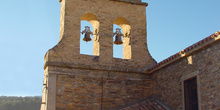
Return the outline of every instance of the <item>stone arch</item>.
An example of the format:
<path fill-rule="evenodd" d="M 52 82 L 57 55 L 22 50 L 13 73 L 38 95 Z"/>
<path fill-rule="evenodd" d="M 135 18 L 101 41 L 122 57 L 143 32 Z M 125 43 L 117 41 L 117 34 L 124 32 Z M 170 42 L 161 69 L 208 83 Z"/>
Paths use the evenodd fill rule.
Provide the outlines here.
<path fill-rule="evenodd" d="M 130 41 L 131 43 L 131 38 L 130 33 L 131 27 L 127 19 L 126 19 L 122 17 L 119 17 L 114 20 L 113 24 L 115 24 L 121 27 L 122 30 L 124 35 L 123 38 L 123 58 L 126 59 L 131 59 L 131 46 Z"/>
<path fill-rule="evenodd" d="M 99 30 L 99 22 L 97 18 L 94 14 L 90 13 L 88 13 L 84 14 L 81 18 L 81 21 L 85 21 L 83 20 L 90 22 L 93 27 L 93 31 L 91 30 L 92 31 L 94 35 L 93 36 L 93 55 L 94 55 L 98 56 L 100 52 L 99 51 L 99 47 L 100 49 L 99 44 L 99 34 L 98 36 Z"/>

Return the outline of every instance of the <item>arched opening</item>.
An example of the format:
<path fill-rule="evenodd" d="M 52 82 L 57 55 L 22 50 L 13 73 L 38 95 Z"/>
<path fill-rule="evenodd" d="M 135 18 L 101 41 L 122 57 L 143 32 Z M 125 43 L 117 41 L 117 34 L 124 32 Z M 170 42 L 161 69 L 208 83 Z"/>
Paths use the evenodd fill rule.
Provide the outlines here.
<path fill-rule="evenodd" d="M 94 55 L 97 56 L 99 55 L 99 34 L 98 36 L 99 28 L 99 23 L 96 16 L 95 15 L 91 13 L 86 13 L 88 14 L 84 14 L 81 18 L 81 32 L 83 32 L 84 31 L 86 26 L 90 27 L 90 31 L 91 31 L 93 35 L 90 35 L 91 41 L 85 41 L 84 36 L 85 38 L 85 33 L 79 33 L 81 34 L 80 41 L 80 54 Z"/>
<path fill-rule="evenodd" d="M 114 42 L 118 42 L 116 40 L 116 35 L 114 35 L 113 38 L 113 57 L 116 58 L 122 58 L 123 60 L 123 45 L 118 44 L 114 44 Z M 123 31 L 120 26 L 119 26 L 115 24 L 113 24 L 113 32 L 116 33 L 116 29 L 121 29 L 120 32 L 123 33 Z M 121 37 L 122 42 L 123 41 L 123 37 Z"/>
<path fill-rule="evenodd" d="M 81 32 L 80 42 L 80 54 L 93 55 L 93 41 L 94 40 L 88 41 L 87 42 L 83 40 L 85 37 L 85 33 L 82 34 Z M 82 33 L 84 31 L 86 26 L 90 27 L 90 30 L 93 30 L 93 27 L 90 22 L 84 20 L 82 21 L 81 22 L 81 31 Z M 91 35 L 91 39 L 94 39 L 92 37 Z"/>
<path fill-rule="evenodd" d="M 114 33 L 116 29 L 114 28 L 120 28 L 122 33 L 123 33 L 123 47 L 121 44 L 121 47 L 116 45 L 113 46 L 113 56 L 118 58 L 118 55 L 114 56 L 116 55 L 114 54 L 120 54 L 120 50 L 121 51 L 123 51 L 123 56 L 122 54 L 120 58 L 120 55 L 119 56 L 119 58 L 130 59 L 131 59 L 131 42 L 130 44 L 131 39 L 130 32 L 131 28 L 128 21 L 124 18 L 120 17 L 118 18 L 116 18 L 113 23 L 114 24 L 113 27 L 114 31 L 113 31 Z M 124 49 L 119 49 L 122 48 Z"/>

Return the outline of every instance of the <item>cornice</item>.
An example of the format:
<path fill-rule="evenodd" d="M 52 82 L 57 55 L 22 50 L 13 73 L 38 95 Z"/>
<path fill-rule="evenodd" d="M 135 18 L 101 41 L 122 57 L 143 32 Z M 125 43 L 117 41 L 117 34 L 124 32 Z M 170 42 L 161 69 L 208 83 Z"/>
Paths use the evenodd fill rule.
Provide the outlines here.
<path fill-rule="evenodd" d="M 129 0 L 109 0 L 112 1 L 121 2 L 133 4 L 139 5 L 143 5 L 147 7 L 148 5 L 148 3 L 143 2 L 139 1 Z"/>
<path fill-rule="evenodd" d="M 143 5 L 147 7 L 148 5 L 148 3 L 143 2 L 139 1 L 129 0 L 109 0 L 112 1 L 121 2 L 133 4 L 139 5 Z M 59 0 L 59 2 L 62 2 L 62 0 Z"/>
<path fill-rule="evenodd" d="M 47 61 L 46 63 L 45 61 L 44 68 L 45 70 L 48 67 L 54 67 L 69 68 L 78 69 L 93 70 L 104 71 L 119 72 L 133 73 L 140 74 L 147 74 L 143 72 L 144 70 L 145 69 L 130 68 L 126 68 L 119 66 L 111 66 L 103 65 L 99 65 L 93 66 L 95 65 L 78 64 L 69 63 L 59 62 L 53 62 Z"/>

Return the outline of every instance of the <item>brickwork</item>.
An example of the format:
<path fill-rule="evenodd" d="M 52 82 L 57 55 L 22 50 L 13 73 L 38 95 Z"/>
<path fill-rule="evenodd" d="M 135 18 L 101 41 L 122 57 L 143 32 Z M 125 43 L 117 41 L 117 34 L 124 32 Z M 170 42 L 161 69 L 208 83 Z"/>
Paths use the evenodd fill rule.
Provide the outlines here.
<path fill-rule="evenodd" d="M 146 39 L 146 4 L 137 0 L 125 1 L 127 0 L 120 1 L 116 0 L 112 1 L 100 0 L 96 1 L 92 0 L 60 0 L 61 4 L 61 12 L 60 35 L 59 43 L 56 46 L 49 50 L 45 56 L 45 61 L 44 65 L 45 71 L 45 82 L 44 87 L 46 88 L 43 93 L 43 97 L 46 97 L 42 106 L 41 110 L 94 110 L 101 109 L 106 110 L 117 109 L 140 101 L 152 95 L 152 81 L 147 74 L 144 73 L 145 68 L 155 64 L 155 60 L 150 55 L 147 48 Z M 81 20 L 87 20 L 92 24 L 94 36 L 93 37 L 93 56 L 85 55 L 80 54 L 80 24 Z M 124 59 L 113 58 L 113 24 L 117 24 L 122 28 L 124 36 L 123 47 Z"/>
<path fill-rule="evenodd" d="M 154 82 L 154 95 L 161 97 L 161 99 L 176 110 L 182 110 L 183 108 L 183 92 L 182 83 L 181 79 L 189 74 L 194 72 L 198 72 L 198 78 L 199 82 L 197 82 L 199 87 L 198 88 L 200 101 L 199 104 L 202 110 L 215 109 L 219 106 L 220 90 L 220 79 L 219 81 L 220 75 L 220 43 L 218 40 L 217 42 L 189 55 L 182 58 L 156 71 L 152 73 L 152 79 Z"/>
<path fill-rule="evenodd" d="M 55 68 L 50 70 L 53 71 L 55 70 L 57 75 L 56 92 L 56 110 L 96 110 L 101 108 L 102 105 L 103 110 L 107 110 L 119 108 L 119 107 L 135 103 L 137 101 L 143 100 L 145 97 L 149 97 L 152 93 L 152 81 L 150 80 L 148 75 L 133 73 L 114 72 L 106 71 L 91 71 L 89 70 L 71 69 Z"/>
<path fill-rule="evenodd" d="M 147 46 L 146 35 L 146 6 L 149 4 L 141 2 L 141 0 L 60 0 L 61 4 L 60 35 L 59 43 L 46 53 L 44 61 L 44 70 L 45 68 L 44 78 L 42 102 L 41 110 L 96 110 L 100 109 L 105 110 L 114 110 L 134 107 L 138 109 L 143 109 L 151 107 L 155 108 L 167 109 L 159 105 L 154 101 L 144 101 L 145 108 L 140 108 L 138 103 L 151 96 L 157 96 L 162 101 L 171 107 L 176 110 L 180 110 L 184 109 L 183 89 L 183 81 L 192 76 L 197 76 L 199 100 L 199 107 L 204 110 L 209 109 L 215 109 L 220 107 L 219 101 L 220 97 L 219 90 L 220 92 L 220 62 L 220 37 L 219 33 L 214 36 L 209 37 L 203 40 L 197 45 L 192 46 L 177 54 L 157 64 L 154 59 L 150 56 Z M 81 20 L 86 20 L 92 23 L 94 36 L 93 41 L 93 56 L 80 54 L 80 30 Z M 124 36 L 123 47 L 124 59 L 113 58 L 113 24 L 117 24 L 122 28 Z"/>

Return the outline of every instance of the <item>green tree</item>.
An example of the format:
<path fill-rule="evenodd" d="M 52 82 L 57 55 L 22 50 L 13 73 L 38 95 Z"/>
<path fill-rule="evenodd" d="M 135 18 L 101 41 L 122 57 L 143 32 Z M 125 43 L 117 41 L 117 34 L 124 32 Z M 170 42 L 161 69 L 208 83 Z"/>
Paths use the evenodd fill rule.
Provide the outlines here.
<path fill-rule="evenodd" d="M 4 96 L 0 96 L 0 110 L 40 110 L 41 102 L 41 98 L 40 96 L 30 97 L 16 97 L 12 96 L 14 97 L 10 96 L 12 97 Z"/>

